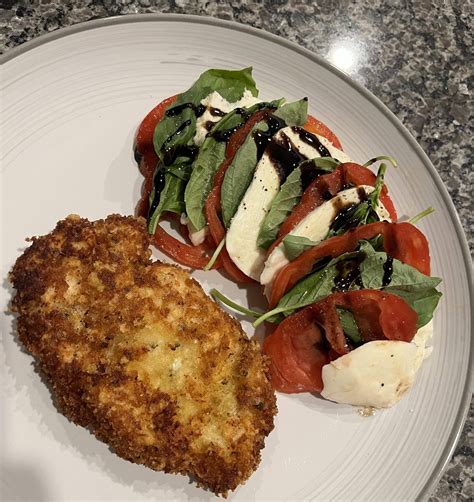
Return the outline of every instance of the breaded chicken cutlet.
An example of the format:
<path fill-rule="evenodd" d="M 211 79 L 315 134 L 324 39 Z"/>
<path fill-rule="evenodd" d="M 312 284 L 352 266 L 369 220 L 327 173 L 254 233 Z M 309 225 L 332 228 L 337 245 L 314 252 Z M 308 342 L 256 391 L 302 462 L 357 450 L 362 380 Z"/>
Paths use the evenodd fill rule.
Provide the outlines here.
<path fill-rule="evenodd" d="M 72 421 L 89 429 L 101 440 L 109 444 L 119 456 L 157 470 L 188 475 L 196 479 L 199 485 L 223 495 L 245 481 L 257 467 L 265 438 L 273 428 L 273 419 L 276 412 L 275 396 L 268 379 L 267 366 L 257 343 L 248 339 L 237 321 L 222 311 L 203 291 L 197 282 L 184 270 L 176 266 L 150 261 L 149 239 L 143 219 L 113 215 L 93 223 L 73 215 L 59 222 L 54 231 L 45 236 L 32 239 L 33 243 L 16 262 L 11 273 L 11 280 L 17 291 L 12 304 L 18 315 L 18 332 L 20 340 L 35 359 L 51 385 L 53 394 L 61 411 Z"/>

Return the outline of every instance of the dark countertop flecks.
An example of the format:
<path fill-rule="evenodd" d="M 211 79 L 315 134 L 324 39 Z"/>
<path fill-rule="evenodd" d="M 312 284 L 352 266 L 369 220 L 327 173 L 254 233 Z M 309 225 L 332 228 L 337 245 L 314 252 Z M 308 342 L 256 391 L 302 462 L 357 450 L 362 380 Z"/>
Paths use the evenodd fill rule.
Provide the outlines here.
<path fill-rule="evenodd" d="M 473 82 L 472 66 L 469 62 L 472 51 L 472 35 L 473 3 L 460 0 L 374 0 L 363 2 L 343 0 L 319 1 L 286 0 L 234 1 L 176 0 L 172 1 L 156 0 L 37 0 L 23 1 L 1 0 L 0 5 L 0 52 L 5 51 L 45 33 L 80 22 L 117 15 L 153 12 L 207 15 L 235 21 L 263 29 L 297 43 L 328 59 L 382 100 L 410 131 L 428 155 L 446 185 L 459 214 L 472 251 L 474 247 L 474 205 L 472 191 L 474 174 L 471 143 L 472 127 L 472 111 L 471 90 Z M 473 437 L 473 405 L 453 457 L 431 497 L 433 501 L 474 500 Z"/>

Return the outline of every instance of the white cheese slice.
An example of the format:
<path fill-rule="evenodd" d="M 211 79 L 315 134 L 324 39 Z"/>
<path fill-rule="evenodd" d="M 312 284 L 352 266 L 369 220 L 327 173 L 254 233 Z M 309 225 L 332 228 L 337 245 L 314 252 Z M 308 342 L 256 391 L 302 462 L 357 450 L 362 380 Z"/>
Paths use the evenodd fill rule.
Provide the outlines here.
<path fill-rule="evenodd" d="M 187 225 L 189 237 L 193 245 L 197 246 L 203 243 L 208 233 L 208 227 L 206 226 L 200 230 L 197 230 L 189 219 L 185 213 L 182 213 L 180 219 L 180 224 Z"/>
<path fill-rule="evenodd" d="M 374 190 L 374 186 L 362 185 L 360 186 L 347 189 L 342 191 L 334 197 L 316 208 L 307 215 L 288 235 L 305 237 L 316 243 L 321 242 L 325 238 L 329 231 L 331 225 L 338 213 L 341 205 L 357 204 L 362 201 L 359 191 L 362 186 L 367 196 Z M 278 272 L 280 270 L 289 263 L 284 251 L 284 246 L 281 242 L 267 258 L 264 268 L 260 277 L 261 284 L 267 286 L 267 294 L 273 280 Z M 389 213 L 380 201 L 375 211 L 381 220 L 391 221 Z"/>
<path fill-rule="evenodd" d="M 206 109 L 203 114 L 198 117 L 196 121 L 196 132 L 193 141 L 195 145 L 199 146 L 203 143 L 208 132 L 206 125 L 209 122 L 218 122 L 223 116 L 211 113 L 212 108 L 218 110 L 225 114 L 237 108 L 244 107 L 249 107 L 262 101 L 256 97 L 254 97 L 250 91 L 246 89 L 242 97 L 239 101 L 232 103 L 229 102 L 216 91 L 214 91 L 202 100 L 201 103 Z"/>
<path fill-rule="evenodd" d="M 266 251 L 257 246 L 257 239 L 264 219 L 271 206 L 272 202 L 280 188 L 280 178 L 266 150 L 256 167 L 252 182 L 246 192 L 233 218 L 226 236 L 226 248 L 233 262 L 247 275 L 255 280 L 259 280 L 265 261 Z M 298 133 L 294 132 L 291 127 L 284 127 L 273 136 L 272 141 L 280 141 L 284 134 L 291 142 L 299 153 L 307 158 L 313 158 L 320 157 L 318 150 L 311 145 L 301 140 Z M 330 154 L 342 162 L 349 162 L 350 160 L 345 153 L 331 146 Z M 318 136 L 327 148 L 329 141 Z"/>
<path fill-rule="evenodd" d="M 369 342 L 324 366 L 322 370 L 323 388 L 321 395 L 328 400 L 358 406 L 365 406 L 379 408 L 390 407 L 397 403 L 406 391 L 411 387 L 423 359 L 429 355 L 430 349 L 426 349 L 426 343 L 432 337 L 433 325 L 430 323 L 419 330 L 412 343 L 399 341 L 383 340 Z"/>

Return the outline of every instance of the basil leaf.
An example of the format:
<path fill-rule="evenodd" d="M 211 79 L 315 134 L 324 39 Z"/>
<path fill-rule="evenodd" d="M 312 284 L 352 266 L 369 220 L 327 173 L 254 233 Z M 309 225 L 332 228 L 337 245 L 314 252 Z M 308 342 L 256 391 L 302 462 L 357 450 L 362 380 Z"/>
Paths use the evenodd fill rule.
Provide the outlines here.
<path fill-rule="evenodd" d="M 354 261 L 353 265 L 357 266 L 357 259 L 361 256 L 359 251 L 344 253 L 344 254 L 330 261 L 328 265 L 323 269 L 309 275 L 294 286 L 288 293 L 283 296 L 278 305 L 280 307 L 290 308 L 294 310 L 311 304 L 331 294 L 335 288 L 335 281 L 340 272 L 340 262 L 347 261 L 350 265 L 350 261 Z M 352 289 L 359 289 L 356 285 Z"/>
<path fill-rule="evenodd" d="M 375 251 L 369 242 L 360 240 L 360 250 L 344 254 L 333 260 L 324 268 L 305 277 L 283 296 L 275 309 L 264 314 L 255 324 L 260 324 L 264 319 L 275 320 L 279 314 L 289 315 L 296 310 L 304 307 L 324 298 L 336 290 L 336 279 L 344 268 L 346 270 L 346 283 L 344 290 L 367 289 L 383 290 L 401 297 L 418 315 L 418 329 L 431 320 L 434 311 L 442 294 L 435 289 L 442 279 L 424 275 L 414 268 L 395 259 L 391 259 L 392 271 L 389 284 L 384 286 L 385 265 L 388 257 L 386 253 Z M 348 281 L 347 277 L 353 277 L 358 266 L 360 273 L 360 281 Z"/>
<path fill-rule="evenodd" d="M 318 244 L 305 237 L 298 236 L 292 235 L 287 235 L 283 240 L 284 251 L 286 256 L 288 260 L 292 261 L 309 248 L 313 247 Z"/>
<path fill-rule="evenodd" d="M 388 293 L 394 294 L 400 297 L 416 311 L 418 315 L 417 328 L 419 329 L 428 323 L 431 319 L 442 295 L 442 293 L 438 291 L 433 287 L 424 289 L 414 289 L 409 286 L 390 286 L 383 289 Z"/>
<path fill-rule="evenodd" d="M 228 228 L 233 217 L 247 189 L 251 183 L 257 163 L 257 146 L 253 137 L 253 131 L 266 131 L 268 128 L 267 122 L 263 121 L 258 123 L 254 126 L 242 145 L 238 150 L 226 172 L 221 189 L 221 196 L 222 216 L 225 227 Z"/>
<path fill-rule="evenodd" d="M 237 128 L 245 123 L 246 119 L 239 111 L 233 110 L 227 114 L 218 122 L 212 128 L 201 147 L 197 156 L 192 165 L 192 172 L 191 177 L 185 191 L 185 196 L 186 212 L 192 224 L 197 230 L 201 230 L 206 224 L 206 219 L 204 213 L 204 208 L 205 202 L 209 193 L 212 188 L 214 176 L 220 166 L 225 159 L 226 143 L 222 141 L 217 141 L 213 136 L 214 133 L 230 130 Z M 253 114 L 259 109 L 266 107 L 271 108 L 277 108 L 283 100 L 276 100 L 268 103 L 260 103 L 252 106 L 246 109 L 249 115 Z"/>
<path fill-rule="evenodd" d="M 412 290 L 417 290 L 437 287 L 441 283 L 441 278 L 426 276 L 413 267 L 403 263 L 396 259 L 392 259 L 392 271 L 389 284 L 384 286 L 383 282 L 385 271 L 384 266 L 387 261 L 388 255 L 384 252 L 376 252 L 369 242 L 365 241 L 360 241 L 360 249 L 365 255 L 364 261 L 360 263 L 361 278 L 365 288 L 372 289 L 388 289 L 388 286 L 399 286 L 408 287 Z"/>
<path fill-rule="evenodd" d="M 293 209 L 299 202 L 304 191 L 302 180 L 303 170 L 306 175 L 311 172 L 310 182 L 320 174 L 332 172 L 340 163 L 336 159 L 322 157 L 303 161 L 287 178 L 285 182 L 281 185 L 280 189 L 273 201 L 270 209 L 262 223 L 257 242 L 258 246 L 267 250 L 276 239 L 280 228 L 282 224 L 291 213 Z"/>
<path fill-rule="evenodd" d="M 210 69 L 203 73 L 193 85 L 186 91 L 178 96 L 174 103 L 170 106 L 162 119 L 157 125 L 154 132 L 154 148 L 161 161 L 166 165 L 170 164 L 179 159 L 191 159 L 192 155 L 183 147 L 191 145 L 196 129 L 196 115 L 195 110 L 200 104 L 201 100 L 214 91 L 218 92 L 221 96 L 230 102 L 234 102 L 241 98 L 247 89 L 255 96 L 258 94 L 254 81 L 251 75 L 251 67 L 236 71 L 228 70 Z M 170 109 L 176 109 L 177 113 L 169 115 Z M 175 158 L 168 159 L 170 152 L 175 152 L 170 156 Z M 180 105 L 190 105 L 181 109 Z"/>
<path fill-rule="evenodd" d="M 360 266 L 362 282 L 366 288 L 373 289 L 382 289 L 387 292 L 401 297 L 418 313 L 418 328 L 422 327 L 430 321 L 437 305 L 442 294 L 435 289 L 441 282 L 441 278 L 426 276 L 413 267 L 393 258 L 391 265 L 392 271 L 389 284 L 384 286 L 383 282 L 385 273 L 385 265 L 388 257 L 385 252 L 376 252 L 370 244 L 366 241 L 361 241 L 361 249 L 367 256 Z"/>
<path fill-rule="evenodd" d="M 159 194 L 159 202 L 150 219 L 148 225 L 148 232 L 153 235 L 155 233 L 159 218 L 164 211 L 170 211 L 180 214 L 185 211 L 184 200 L 184 190 L 187 182 L 184 173 L 182 178 L 177 176 L 168 170 L 164 177 L 164 184 L 163 188 Z M 154 188 L 150 195 L 150 201 L 153 201 L 155 194 Z M 188 173 L 191 166 L 187 166 Z"/>
<path fill-rule="evenodd" d="M 341 307 L 336 307 L 340 322 L 345 335 L 355 344 L 359 344 L 362 343 L 362 340 L 358 326 L 355 320 L 354 316 L 351 311 Z"/>
<path fill-rule="evenodd" d="M 303 126 L 307 120 L 308 98 L 304 98 L 298 101 L 289 103 L 284 105 L 278 110 L 272 114 L 285 121 L 286 125 L 297 126 Z"/>
<path fill-rule="evenodd" d="M 353 260 L 356 267 L 360 253 L 357 251 L 344 254 L 330 261 L 328 265 L 322 269 L 309 275 L 296 284 L 293 288 L 282 297 L 276 308 L 275 308 L 261 316 L 254 324 L 255 328 L 264 321 L 277 322 L 281 321 L 281 313 L 285 316 L 291 315 L 294 311 L 312 304 L 328 296 L 334 291 L 336 278 L 340 273 L 338 262 L 347 261 L 349 263 Z M 358 289 L 355 284 L 353 289 Z"/>

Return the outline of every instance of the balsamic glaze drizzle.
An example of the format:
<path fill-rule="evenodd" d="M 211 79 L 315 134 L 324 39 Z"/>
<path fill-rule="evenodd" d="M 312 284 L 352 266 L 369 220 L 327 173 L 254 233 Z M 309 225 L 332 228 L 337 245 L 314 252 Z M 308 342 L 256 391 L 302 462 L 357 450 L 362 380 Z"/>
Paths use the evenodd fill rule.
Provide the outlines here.
<path fill-rule="evenodd" d="M 173 107 L 167 110 L 164 114 L 168 117 L 173 117 L 178 115 L 186 109 L 192 109 L 194 112 L 196 117 L 200 116 L 205 112 L 206 108 L 203 104 L 195 105 L 191 102 L 187 102 Z"/>
<path fill-rule="evenodd" d="M 321 157 L 332 157 L 329 151 L 321 142 L 315 135 L 305 130 L 304 128 L 295 126 L 296 127 L 292 127 L 292 131 L 298 134 L 300 139 L 311 146 L 317 150 Z"/>
<path fill-rule="evenodd" d="M 363 282 L 362 284 L 360 265 L 364 258 L 363 253 L 360 253 L 361 256 L 339 262 L 336 265 L 337 274 L 334 280 L 334 286 L 333 291 L 348 291 L 353 284 L 363 288 Z"/>
<path fill-rule="evenodd" d="M 391 281 L 392 277 L 393 269 L 393 259 L 391 256 L 387 256 L 387 258 L 385 262 L 383 267 L 384 271 L 384 273 L 382 281 L 382 287 L 385 287 L 389 285 Z"/>
<path fill-rule="evenodd" d="M 161 193 L 164 187 L 165 183 L 165 173 L 162 165 L 158 165 L 158 166 L 154 175 L 153 182 L 154 196 L 151 204 L 150 205 L 148 216 L 150 218 L 158 206 L 160 201 Z"/>
<path fill-rule="evenodd" d="M 281 138 L 277 141 L 271 141 L 268 147 L 267 151 L 270 160 L 278 173 L 281 183 L 283 183 L 291 172 L 302 162 L 308 158 L 301 154 L 286 134 L 282 133 Z"/>

